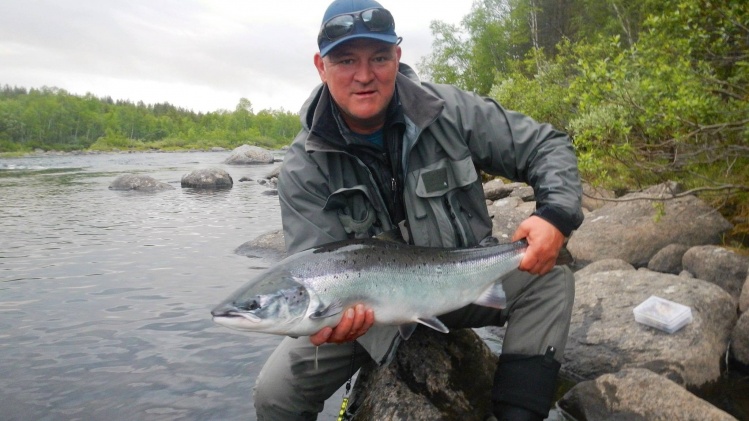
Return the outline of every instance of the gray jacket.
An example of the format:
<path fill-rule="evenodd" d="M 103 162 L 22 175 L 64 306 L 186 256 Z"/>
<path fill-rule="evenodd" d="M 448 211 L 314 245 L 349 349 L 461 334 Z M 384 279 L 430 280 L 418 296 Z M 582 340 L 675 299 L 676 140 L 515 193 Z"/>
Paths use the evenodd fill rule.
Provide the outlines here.
<path fill-rule="evenodd" d="M 396 81 L 398 106 L 394 116 L 401 124 L 402 141 L 403 197 L 407 220 L 407 231 L 412 244 L 439 247 L 473 246 L 492 234 L 492 222 L 488 214 L 479 170 L 529 184 L 534 190 L 537 202 L 536 214 L 550 222 L 567 236 L 582 223 L 581 190 L 575 153 L 569 137 L 546 124 L 540 124 L 526 116 L 504 109 L 494 101 L 447 85 L 420 83 L 414 72 L 402 63 Z M 278 187 L 287 252 L 293 253 L 328 242 L 357 237 L 369 237 L 395 228 L 399 221 L 391 221 L 385 203 L 372 174 L 357 154 L 358 140 L 348 132 L 331 103 L 328 88 L 323 85 L 316 88 L 300 112 L 303 127 L 285 156 Z M 392 348 L 395 329 L 373 329 L 359 340 L 376 360 L 383 360 Z"/>

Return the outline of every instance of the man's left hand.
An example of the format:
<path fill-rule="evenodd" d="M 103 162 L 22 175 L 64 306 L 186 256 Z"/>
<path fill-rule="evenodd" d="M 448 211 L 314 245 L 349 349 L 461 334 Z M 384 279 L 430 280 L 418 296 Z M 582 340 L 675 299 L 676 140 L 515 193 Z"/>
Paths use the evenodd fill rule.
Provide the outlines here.
<path fill-rule="evenodd" d="M 512 238 L 512 242 L 525 238 L 529 244 L 524 257 L 520 263 L 519 269 L 537 275 L 542 275 L 551 271 L 555 264 L 560 250 L 564 243 L 564 235 L 553 225 L 544 219 L 534 215 L 523 221 L 519 226 Z"/>

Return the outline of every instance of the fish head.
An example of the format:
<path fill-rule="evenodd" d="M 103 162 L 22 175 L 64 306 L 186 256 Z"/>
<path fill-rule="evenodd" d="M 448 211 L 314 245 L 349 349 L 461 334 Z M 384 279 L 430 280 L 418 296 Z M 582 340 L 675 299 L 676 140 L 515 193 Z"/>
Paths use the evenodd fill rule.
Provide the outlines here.
<path fill-rule="evenodd" d="M 213 319 L 217 324 L 237 330 L 260 332 L 283 335 L 290 334 L 298 323 L 304 318 L 310 303 L 310 295 L 306 287 L 298 282 L 287 271 L 271 271 L 261 275 L 243 286 L 212 310 Z"/>

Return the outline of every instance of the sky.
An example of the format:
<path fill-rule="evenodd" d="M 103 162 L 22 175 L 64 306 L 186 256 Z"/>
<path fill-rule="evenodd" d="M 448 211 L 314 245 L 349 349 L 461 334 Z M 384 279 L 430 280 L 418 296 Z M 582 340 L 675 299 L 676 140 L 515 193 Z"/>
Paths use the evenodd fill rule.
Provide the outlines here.
<path fill-rule="evenodd" d="M 296 112 L 320 80 L 312 60 L 317 48 L 316 39 L 324 12 L 330 0 L 0 0 L 0 84 L 27 88 L 56 87 L 76 95 L 88 94 L 150 104 L 164 102 L 198 112 L 233 110 L 242 98 L 250 99 L 255 113 L 265 108 Z M 429 25 L 434 20 L 457 24 L 470 12 L 473 0 L 379 0 L 394 15 L 397 34 L 403 38 L 401 61 L 413 66 L 430 53 L 433 39 Z"/>

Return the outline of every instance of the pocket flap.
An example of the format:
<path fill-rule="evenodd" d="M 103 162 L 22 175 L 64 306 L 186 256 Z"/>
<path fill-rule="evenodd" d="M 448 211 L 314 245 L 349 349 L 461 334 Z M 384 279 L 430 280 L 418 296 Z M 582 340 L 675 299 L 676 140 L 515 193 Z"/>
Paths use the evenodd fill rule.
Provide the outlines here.
<path fill-rule="evenodd" d="M 443 159 L 417 171 L 411 173 L 412 177 L 416 177 L 417 183 L 415 193 L 420 197 L 425 198 L 442 196 L 447 192 L 454 189 L 465 187 L 475 182 L 478 178 L 473 162 L 470 156 L 458 161 L 454 161 L 447 159 Z"/>

